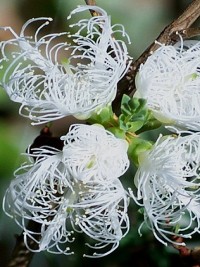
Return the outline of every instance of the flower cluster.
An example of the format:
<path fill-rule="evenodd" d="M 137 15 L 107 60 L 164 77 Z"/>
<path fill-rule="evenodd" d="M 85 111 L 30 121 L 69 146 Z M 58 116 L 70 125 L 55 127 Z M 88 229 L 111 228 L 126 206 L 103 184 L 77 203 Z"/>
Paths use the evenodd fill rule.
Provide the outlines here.
<path fill-rule="evenodd" d="M 148 108 L 152 111 L 153 115 L 165 125 L 169 125 L 168 129 L 176 135 L 160 136 L 152 148 L 139 155 L 139 167 L 135 176 L 135 184 L 137 188 L 136 197 L 131 189 L 130 192 L 136 203 L 143 207 L 144 217 L 144 221 L 139 229 L 140 234 L 143 224 L 147 225 L 153 232 L 156 238 L 166 246 L 168 242 L 180 245 L 185 245 L 185 242 L 180 243 L 183 238 L 191 238 L 193 234 L 200 232 L 200 213 L 199 209 L 200 201 L 200 134 L 191 131 L 200 131 L 200 67 L 199 63 L 200 51 L 200 42 L 192 40 L 184 41 L 182 40 L 173 46 L 171 45 L 162 45 L 149 57 L 145 63 L 141 65 L 138 73 L 136 79 L 137 94 L 146 99 Z M 183 237 L 177 241 L 175 237 Z"/>
<path fill-rule="evenodd" d="M 88 246 L 96 250 L 103 250 L 103 253 L 95 253 L 90 257 L 97 257 L 105 255 L 117 248 L 119 242 L 129 229 L 129 222 L 127 211 L 129 200 L 128 193 L 126 192 L 118 178 L 124 174 L 129 166 L 129 161 L 127 155 L 128 146 L 126 141 L 117 138 L 100 126 L 72 125 L 67 135 L 62 137 L 65 142 L 62 152 L 45 146 L 33 151 L 29 163 L 23 165 L 16 171 L 15 178 L 11 183 L 4 198 L 4 209 L 8 215 L 14 218 L 17 223 L 24 229 L 24 239 L 26 244 L 30 250 L 37 251 L 47 250 L 56 253 L 72 254 L 73 253 L 70 249 L 70 243 L 74 241 L 74 231 L 79 232 L 83 232 L 94 241 Z M 34 249 L 28 245 L 30 238 L 38 243 L 38 248 Z M 38 224 L 37 230 L 29 229 L 31 220 Z M 105 150 L 110 151 L 105 154 Z"/>
<path fill-rule="evenodd" d="M 200 42 L 182 40 L 174 45 L 162 45 L 140 66 L 136 79 L 136 93 L 134 97 L 123 96 L 121 106 L 121 113 L 118 118 L 112 111 L 111 104 L 117 94 L 117 84 L 129 68 L 130 61 L 124 41 L 115 39 L 116 32 L 129 41 L 129 39 L 122 26 L 116 25 L 112 26 L 110 18 L 104 10 L 96 6 L 80 6 L 73 10 L 68 18 L 83 11 L 94 10 L 98 15 L 69 26 L 77 29 L 73 35 L 65 32 L 40 35 L 44 28 L 53 19 L 44 17 L 27 21 L 18 36 L 10 27 L 3 28 L 12 32 L 13 39 L 0 42 L 1 55 L 0 68 L 4 70 L 1 85 L 13 101 L 21 103 L 20 114 L 32 120 L 34 124 L 46 123 L 69 115 L 95 123 L 91 125 L 77 124 L 70 127 L 68 133 L 59 139 L 59 149 L 48 144 L 47 139 L 43 145 L 36 146 L 36 141 L 28 150 L 29 162 L 23 164 L 15 173 L 15 177 L 6 192 L 3 202 L 4 211 L 24 230 L 24 242 L 31 251 L 41 251 L 45 250 L 55 253 L 73 254 L 71 243 L 75 242 L 76 233 L 85 233 L 88 239 L 88 257 L 99 257 L 107 255 L 117 248 L 120 241 L 129 231 L 129 219 L 127 213 L 130 196 L 142 207 L 144 221 L 139 229 L 140 234 L 144 223 L 150 228 L 157 239 L 164 244 L 171 243 L 181 245 L 174 237 L 190 238 L 194 233 L 200 233 L 200 133 L 200 87 Z M 159 126 L 162 122 L 173 134 L 159 137 L 155 144 L 143 139 L 140 133 Z M 129 167 L 129 158 L 138 168 L 134 178 L 136 189 L 126 190 L 119 178 L 125 174 Z M 36 31 L 34 36 L 29 36 L 25 33 L 30 25 L 38 21 L 42 24 Z M 73 44 L 64 41 L 65 37 L 71 39 Z M 31 245 L 33 242 L 37 247 Z"/>
<path fill-rule="evenodd" d="M 129 222 L 127 211 L 129 200 L 128 194 L 119 179 L 127 170 L 129 166 L 129 160 L 127 155 L 128 145 L 126 141 L 116 137 L 100 125 L 78 125 L 71 125 L 68 133 L 61 137 L 63 144 L 62 150 L 53 147 L 46 142 L 43 146 L 32 145 L 29 149 L 28 155 L 30 159 L 29 163 L 24 163 L 15 173 L 15 178 L 11 183 L 4 197 L 3 206 L 7 215 L 11 216 L 24 231 L 24 241 L 27 247 L 33 251 L 47 250 L 56 253 L 73 254 L 70 245 L 75 239 L 75 232 L 83 232 L 92 240 L 88 248 L 100 251 L 86 256 L 95 257 L 104 256 L 116 249 L 121 239 L 129 231 Z M 5 69 L 1 84 L 4 89 L 13 101 L 21 103 L 20 114 L 31 119 L 34 124 L 44 123 L 70 115 L 80 119 L 87 119 L 94 113 L 99 113 L 105 107 L 110 106 L 116 94 L 117 84 L 124 74 L 129 66 L 130 62 L 125 43 L 114 38 L 114 32 L 121 33 L 122 37 L 129 39 L 122 26 L 118 25 L 111 26 L 111 19 L 104 10 L 95 6 L 91 7 L 99 16 L 81 20 L 77 23 L 69 26 L 79 29 L 73 34 L 63 33 L 54 33 L 42 36 L 41 33 L 44 27 L 50 23 L 53 19 L 44 17 L 28 20 L 24 25 L 19 35 L 10 27 L 2 28 L 12 33 L 13 39 L 0 42 L 2 56 L 0 60 L 1 68 Z M 34 22 L 41 22 L 41 26 L 36 31 L 34 36 L 27 35 L 28 27 Z M 77 13 L 90 10 L 91 6 L 80 6 L 73 10 L 68 18 Z M 73 42 L 73 46 L 62 40 L 69 37 Z"/>
<path fill-rule="evenodd" d="M 3 76 L 2 82 L 2 86 L 13 101 L 21 103 L 20 114 L 29 118 L 36 124 L 43 123 L 67 116 L 72 115 L 80 119 L 85 119 L 91 116 L 95 112 L 99 111 L 104 107 L 111 104 L 115 97 L 117 88 L 117 84 L 126 71 L 129 65 L 129 59 L 126 46 L 124 42 L 120 40 L 116 40 L 112 35 L 116 32 L 121 33 L 123 37 L 128 37 L 123 28 L 118 25 L 111 26 L 110 18 L 104 10 L 98 7 L 91 7 L 101 16 L 81 20 L 70 27 L 78 27 L 78 31 L 74 34 L 70 35 L 65 32 L 40 36 L 41 29 L 52 21 L 52 19 L 43 17 L 35 19 L 31 19 L 25 23 L 19 35 L 13 31 L 10 27 L 4 28 L 12 33 L 14 38 L 0 43 L 2 58 L 0 61 L 2 66 L 6 65 L 6 70 Z M 26 35 L 26 31 L 30 24 L 38 21 L 42 23 L 33 36 Z M 62 39 L 68 35 L 75 44 L 71 45 L 65 42 L 54 42 L 62 37 Z M 90 9 L 90 6 L 80 6 L 73 11 L 69 17 L 73 14 Z M 86 37 L 82 34 L 86 31 Z M 10 53 L 10 48 L 14 51 Z"/>

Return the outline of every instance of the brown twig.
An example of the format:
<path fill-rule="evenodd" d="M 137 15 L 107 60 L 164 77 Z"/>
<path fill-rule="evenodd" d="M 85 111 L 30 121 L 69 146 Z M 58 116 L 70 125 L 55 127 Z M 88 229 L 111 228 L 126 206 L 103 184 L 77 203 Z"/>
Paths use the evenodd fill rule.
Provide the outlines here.
<path fill-rule="evenodd" d="M 174 243 L 173 247 L 178 250 L 179 254 L 183 261 L 184 265 L 184 266 L 189 267 L 200 267 L 200 248 L 198 247 L 193 249 L 189 249 L 187 246 L 179 245 L 175 245 Z M 173 239 L 175 241 L 181 243 L 184 241 L 182 237 L 174 236 Z"/>
<path fill-rule="evenodd" d="M 24 242 L 24 236 L 23 231 L 21 234 L 16 236 L 16 244 L 12 254 L 11 259 L 7 266 L 8 267 L 27 267 L 29 266 L 34 255 L 34 252 L 30 251 L 26 246 Z M 27 228 L 30 230 L 34 231 L 38 231 L 40 226 L 40 225 L 32 221 L 29 221 Z M 27 240 L 28 246 L 32 248 L 32 249 L 36 249 L 38 248 L 38 244 L 31 239 L 29 238 L 27 238 Z M 38 241 L 40 237 L 38 234 Z"/>
<path fill-rule="evenodd" d="M 11 256 L 11 259 L 7 266 L 8 267 L 28 267 L 34 255 L 34 252 L 30 251 L 26 246 L 24 243 L 24 236 L 23 231 L 20 235 L 16 236 L 16 242 L 15 247 Z M 53 137 L 49 127 L 45 126 L 41 131 L 39 136 L 37 136 L 33 142 L 33 144 L 29 147 L 28 152 L 34 153 L 34 148 L 39 148 L 43 146 L 46 146 L 62 150 L 64 144 L 62 140 L 61 141 L 59 137 Z M 39 232 L 40 232 L 41 225 L 33 221 L 29 221 L 27 227 L 30 231 L 38 233 Z M 38 248 L 38 243 L 27 237 L 28 248 L 29 247 L 35 250 L 36 249 Z M 37 242 L 42 237 L 38 234 L 35 238 Z"/>
<path fill-rule="evenodd" d="M 188 247 L 187 249 L 187 246 L 181 245 L 177 245 L 173 244 L 173 247 L 179 251 L 180 256 L 185 257 L 189 257 L 191 253 L 191 251 Z M 175 241 L 179 243 L 183 243 L 183 239 L 182 237 L 174 236 L 173 239 L 173 241 Z"/>
<path fill-rule="evenodd" d="M 96 1 L 94 0 L 85 0 L 86 4 L 88 5 L 92 5 L 96 6 Z"/>
<path fill-rule="evenodd" d="M 96 1 L 94 0 L 85 0 L 85 1 L 87 5 L 96 6 Z M 99 16 L 100 14 L 95 11 L 91 9 L 90 12 L 92 16 Z"/>
<path fill-rule="evenodd" d="M 197 19 L 200 15 L 200 0 L 194 0 L 179 17 L 167 26 L 160 34 L 156 40 L 158 42 L 153 42 L 142 54 L 136 61 L 132 62 L 128 71 L 119 83 L 118 86 L 118 90 L 116 98 L 114 102 L 114 106 L 115 110 L 117 110 L 123 94 L 127 94 L 130 96 L 134 94 L 135 88 L 135 77 L 139 68 L 140 64 L 144 63 L 148 57 L 153 52 L 159 47 L 158 43 L 167 44 L 172 44 L 177 41 L 177 38 L 179 38 L 176 33 L 178 32 L 186 38 L 199 34 L 199 28 L 194 29 L 188 29 Z"/>
<path fill-rule="evenodd" d="M 16 237 L 16 245 L 13 251 L 10 262 L 8 263 L 7 267 L 28 267 L 31 261 L 34 254 L 34 253 L 27 249 L 24 243 L 23 236 L 23 232 L 21 235 L 17 236 Z"/>

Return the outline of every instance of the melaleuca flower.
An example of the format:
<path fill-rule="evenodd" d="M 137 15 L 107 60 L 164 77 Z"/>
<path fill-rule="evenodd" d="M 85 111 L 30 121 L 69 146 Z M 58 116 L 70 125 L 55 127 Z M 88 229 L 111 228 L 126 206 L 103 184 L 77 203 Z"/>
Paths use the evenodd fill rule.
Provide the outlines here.
<path fill-rule="evenodd" d="M 32 219 L 32 213 L 30 210 L 32 206 L 34 213 L 40 212 L 40 217 L 44 219 L 48 218 L 49 212 L 47 216 L 46 213 L 48 211 L 52 204 L 60 201 L 58 196 L 63 194 L 63 188 L 67 187 L 71 188 L 70 176 L 62 161 L 62 152 L 55 149 L 45 148 L 44 147 L 39 149 L 35 149 L 34 153 L 30 155 L 30 161 L 23 164 L 20 168 L 16 170 L 15 175 L 15 179 L 11 183 L 9 187 L 6 192 L 4 199 L 4 209 L 7 214 L 12 217 L 18 221 L 18 217 L 24 216 L 28 219 Z M 38 220 L 38 217 L 33 219 Z"/>
<path fill-rule="evenodd" d="M 75 44 L 71 46 L 65 42 L 59 42 L 60 38 L 67 38 L 66 32 L 44 35 L 46 36 L 39 37 L 43 27 L 49 24 L 52 19 L 43 17 L 29 20 L 25 23 L 19 35 L 8 27 L 3 29 L 8 30 L 13 34 L 13 39 L 0 42 L 2 57 L 1 61 L 2 67 L 7 64 L 2 80 L 2 86 L 6 91 L 12 100 L 21 103 L 20 114 L 30 118 L 36 124 L 54 120 L 65 116 L 72 115 L 80 119 L 85 119 L 91 116 L 92 113 L 100 110 L 114 100 L 116 93 L 118 81 L 122 78 L 128 67 L 128 60 L 127 49 L 124 42 L 113 38 L 115 32 L 121 33 L 123 37 L 127 37 L 123 28 L 118 25 L 111 26 L 110 18 L 104 10 L 98 7 L 92 6 L 93 10 L 101 14 L 100 16 L 81 20 L 70 27 L 78 26 L 78 31 L 72 35 L 67 35 L 72 39 Z M 27 28 L 34 22 L 44 21 L 33 36 L 26 35 Z M 91 8 L 90 6 L 81 6 L 74 10 L 71 15 Z M 86 36 L 83 35 L 86 29 Z M 11 53 L 9 49 L 14 49 Z"/>
<path fill-rule="evenodd" d="M 134 198 L 144 208 L 144 222 L 141 226 L 145 223 L 153 232 L 156 238 L 162 243 L 167 244 L 166 241 L 168 242 L 177 243 L 173 240 L 173 236 L 180 236 L 184 238 L 190 238 L 196 232 L 200 232 L 200 153 L 200 134 L 191 134 L 184 137 L 160 137 L 151 150 L 145 152 L 139 157 L 140 165 L 135 177 L 135 182 L 137 189 L 137 198 L 132 194 Z"/>
<path fill-rule="evenodd" d="M 64 193 L 56 203 L 52 202 L 51 206 L 45 214 L 48 215 L 45 219 L 42 213 L 34 206 L 29 208 L 29 213 L 32 212 L 33 220 L 41 225 L 39 231 L 34 232 L 26 227 L 26 216 L 22 216 L 20 224 L 24 228 L 25 243 L 27 246 L 27 238 L 35 240 L 38 235 L 42 236 L 38 243 L 38 248 L 34 251 L 39 251 L 46 250 L 53 253 L 73 254 L 70 248 L 70 243 L 75 241 L 74 232 L 84 233 L 89 237 L 86 246 L 88 246 L 96 251 L 103 250 L 100 253 L 96 252 L 91 255 L 83 255 L 90 257 L 99 257 L 104 256 L 110 253 L 118 247 L 119 242 L 128 231 L 129 229 L 129 222 L 127 212 L 128 202 L 129 202 L 127 194 L 120 181 L 117 179 L 114 181 L 109 183 L 95 182 L 88 183 L 74 182 L 72 189 L 68 188 L 64 188 Z M 35 202 L 40 202 L 38 198 Z"/>
<path fill-rule="evenodd" d="M 118 178 L 124 174 L 127 170 L 129 166 L 129 161 L 127 153 L 128 147 L 128 143 L 124 140 L 116 138 L 113 134 L 106 130 L 100 125 L 92 125 L 90 126 L 86 125 L 79 124 L 71 126 L 67 135 L 60 138 L 65 141 L 65 145 L 63 151 L 64 157 L 63 161 L 67 166 L 73 176 L 74 177 L 85 182 L 92 180 L 97 180 L 101 179 L 102 181 L 111 180 Z"/>
<path fill-rule="evenodd" d="M 200 65 L 199 61 L 200 53 L 200 42 L 194 41 L 186 41 L 180 42 L 173 46 L 171 45 L 163 45 L 154 52 L 140 68 L 136 78 L 136 83 L 137 93 L 141 97 L 146 99 L 148 107 L 152 110 L 155 117 L 163 123 L 193 130 L 199 131 L 200 129 Z"/>
<path fill-rule="evenodd" d="M 4 210 L 7 215 L 11 216 L 24 231 L 24 242 L 30 250 L 38 251 L 45 250 L 57 253 L 71 254 L 72 252 L 69 247 L 70 243 L 74 241 L 74 231 L 79 232 L 83 232 L 94 241 L 87 245 L 91 248 L 103 251 L 100 253 L 94 253 L 91 257 L 97 257 L 106 255 L 116 249 L 121 239 L 129 230 L 129 222 L 127 214 L 127 209 L 129 200 L 128 195 L 118 178 L 127 170 L 129 163 L 127 156 L 127 145 L 125 141 L 118 139 L 108 132 L 101 126 L 73 125 L 69 130 L 68 134 L 62 138 L 65 142 L 64 147 L 62 151 L 48 147 L 33 148 L 29 154 L 30 158 L 30 162 L 22 165 L 15 173 L 15 178 L 11 183 L 6 192 L 3 203 Z M 31 239 L 38 243 L 38 248 L 34 249 L 29 246 L 29 239 Z M 38 225 L 35 230 L 29 227 L 28 221 L 34 222 Z"/>

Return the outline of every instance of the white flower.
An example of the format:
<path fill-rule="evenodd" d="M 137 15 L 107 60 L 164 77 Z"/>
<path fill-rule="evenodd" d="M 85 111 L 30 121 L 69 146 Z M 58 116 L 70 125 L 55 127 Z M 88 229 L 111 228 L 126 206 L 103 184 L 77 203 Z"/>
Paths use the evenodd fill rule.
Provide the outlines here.
<path fill-rule="evenodd" d="M 191 134 L 184 137 L 163 137 L 159 138 L 152 149 L 142 154 L 140 158 L 140 165 L 135 177 L 135 182 L 138 189 L 137 196 L 136 198 L 132 195 L 136 201 L 142 201 L 142 205 L 144 209 L 144 221 L 153 232 L 156 238 L 162 243 L 167 244 L 166 241 L 168 242 L 177 243 L 171 239 L 174 236 L 180 236 L 186 238 L 191 238 L 192 234 L 196 232 L 200 232 L 200 146 L 200 134 Z"/>
<path fill-rule="evenodd" d="M 99 257 L 107 255 L 117 248 L 121 239 L 129 231 L 129 222 L 127 213 L 127 209 L 129 201 L 128 195 L 118 178 L 127 170 L 129 162 L 127 156 L 127 145 L 125 141 L 116 138 L 102 127 L 98 126 L 74 125 L 69 129 L 69 133 L 63 137 L 65 144 L 62 152 L 48 147 L 34 148 L 34 153 L 28 155 L 33 157 L 29 164 L 22 165 L 15 173 L 15 178 L 11 183 L 5 195 L 3 202 L 4 211 L 10 216 L 14 218 L 17 223 L 24 231 L 24 241 L 28 248 L 35 251 L 47 250 L 51 252 L 69 254 L 73 253 L 69 247 L 70 243 L 75 240 L 74 231 L 79 232 L 84 232 L 87 236 L 93 240 L 88 246 L 93 249 L 101 252 L 93 253 L 87 257 Z M 38 248 L 34 249 L 29 246 L 29 239 L 31 239 L 38 243 Z M 37 224 L 36 230 L 29 227 L 28 220 Z"/>
<path fill-rule="evenodd" d="M 136 82 L 137 94 L 141 97 L 146 99 L 148 107 L 152 110 L 156 118 L 162 122 L 182 128 L 185 128 L 198 131 L 200 130 L 200 60 L 200 42 L 190 40 L 178 43 L 173 46 L 163 45 L 154 52 L 140 68 L 136 78 Z"/>
<path fill-rule="evenodd" d="M 113 134 L 106 130 L 100 125 L 91 125 L 91 126 L 80 124 L 71 126 L 67 135 L 60 138 L 65 141 L 65 145 L 63 150 L 64 158 L 63 160 L 66 166 L 67 165 L 70 172 L 76 179 L 81 180 L 85 182 L 92 180 L 97 180 L 101 179 L 103 181 L 112 180 L 118 178 L 124 174 L 127 170 L 129 166 L 129 161 L 127 153 L 128 147 L 128 143 L 124 140 L 115 137 Z"/>
<path fill-rule="evenodd" d="M 117 32 L 128 38 L 122 26 L 117 25 L 111 26 L 110 18 L 104 10 L 93 5 L 92 9 L 101 14 L 100 16 L 81 20 L 70 27 L 78 26 L 79 30 L 71 36 L 76 45 L 71 46 L 65 42 L 58 42 L 60 38 L 67 37 L 65 32 L 54 34 L 49 34 L 42 37 L 39 37 L 42 28 L 49 23 L 53 19 L 44 17 L 30 20 L 25 23 L 19 35 L 9 27 L 3 29 L 10 30 L 15 38 L 0 43 L 2 58 L 2 66 L 6 63 L 7 66 L 2 79 L 2 86 L 6 91 L 12 100 L 21 103 L 20 114 L 30 118 L 36 124 L 54 120 L 65 116 L 72 115 L 80 119 L 84 119 L 90 117 L 93 112 L 98 111 L 113 101 L 115 97 L 117 89 L 117 84 L 127 70 L 129 64 L 126 45 L 123 41 L 114 39 L 113 35 Z M 28 26 L 36 21 L 45 21 L 38 29 L 33 37 L 25 35 Z M 74 14 L 85 10 L 89 10 L 91 6 L 82 6 L 75 9 L 71 14 Z M 70 50 L 71 56 L 68 57 L 65 50 Z M 86 29 L 86 36 L 81 35 Z M 10 53 L 7 48 L 15 50 Z"/>
<path fill-rule="evenodd" d="M 35 148 L 35 153 L 29 155 L 35 158 L 35 163 L 30 157 L 30 162 L 22 165 L 15 173 L 15 179 L 11 183 L 5 194 L 3 207 L 4 206 L 5 213 L 18 221 L 18 217 L 23 216 L 28 219 L 32 219 L 33 215 L 31 212 L 40 213 L 40 217 L 34 217 L 34 220 L 38 221 L 41 218 L 46 220 L 49 215 L 49 209 L 52 205 L 52 202 L 59 204 L 60 199 L 58 196 L 63 194 L 63 188 L 67 187 L 71 188 L 70 176 L 62 161 L 62 153 L 63 152 L 46 148 L 42 148 L 37 150 Z M 30 209 L 34 207 L 33 211 Z"/>
<path fill-rule="evenodd" d="M 42 218 L 38 220 L 41 227 L 37 233 L 25 227 L 26 223 L 25 215 L 22 219 L 22 226 L 24 224 L 25 242 L 27 238 L 35 239 L 38 234 L 42 236 L 38 243 L 38 248 L 36 251 L 46 250 L 50 252 L 57 253 L 71 254 L 73 253 L 70 249 L 70 243 L 75 241 L 74 235 L 74 231 L 80 233 L 85 233 L 89 238 L 86 246 L 88 246 L 96 251 L 100 250 L 100 253 L 96 252 L 91 255 L 83 255 L 90 257 L 99 257 L 107 255 L 117 248 L 121 239 L 125 236 L 129 229 L 129 221 L 127 213 L 128 202 L 129 202 L 127 194 L 120 181 L 117 178 L 113 183 L 104 183 L 106 184 L 95 182 L 84 184 L 80 182 L 73 184 L 73 189 L 65 188 L 65 192 L 60 199 L 60 204 L 49 209 L 49 215 L 46 220 Z M 38 222 L 35 218 L 40 217 L 40 212 L 38 211 L 34 212 L 34 206 L 30 211 L 33 211 L 34 221 Z"/>
<path fill-rule="evenodd" d="M 27 247 L 33 251 L 40 251 L 45 250 L 55 253 L 72 254 L 70 247 L 70 243 L 75 241 L 74 231 L 80 233 L 84 232 L 87 236 L 91 238 L 91 244 L 85 244 L 96 251 L 102 250 L 102 253 L 94 253 L 91 255 L 84 255 L 90 257 L 99 257 L 104 256 L 110 253 L 118 247 L 120 241 L 129 229 L 129 222 L 127 212 L 129 201 L 127 193 L 118 179 L 105 183 L 94 181 L 86 183 L 74 180 L 68 173 L 63 171 L 65 169 L 62 165 L 54 169 L 55 165 L 55 155 L 35 163 L 28 171 L 18 175 L 11 183 L 4 199 L 4 209 L 9 216 L 13 216 L 18 225 L 24 230 L 24 240 Z M 38 248 L 34 248 L 30 247 L 30 238 L 38 243 Z M 29 228 L 28 220 L 36 222 L 36 228 Z M 64 180 L 68 180 L 68 183 L 63 183 Z"/>

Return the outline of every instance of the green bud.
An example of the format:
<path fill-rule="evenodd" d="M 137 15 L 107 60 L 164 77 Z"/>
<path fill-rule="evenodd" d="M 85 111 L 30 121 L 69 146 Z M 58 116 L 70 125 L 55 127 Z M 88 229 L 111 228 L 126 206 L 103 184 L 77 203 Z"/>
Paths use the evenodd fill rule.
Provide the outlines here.
<path fill-rule="evenodd" d="M 125 140 L 126 139 L 126 135 L 125 131 L 124 131 L 117 127 L 111 127 L 107 129 L 109 131 L 113 133 L 117 138 L 124 139 Z"/>
<path fill-rule="evenodd" d="M 121 110 L 122 114 L 119 117 L 119 124 L 121 129 L 125 131 L 131 132 L 135 132 L 139 130 L 146 123 L 148 116 L 148 110 L 146 107 L 146 100 L 141 98 L 130 98 L 129 96 L 125 95 L 122 97 Z"/>
<path fill-rule="evenodd" d="M 153 144 L 149 141 L 145 140 L 135 137 L 130 140 L 128 151 L 129 158 L 130 158 L 133 162 L 137 167 L 139 164 L 139 158 L 140 154 L 150 149 L 152 149 L 151 148 Z"/>

